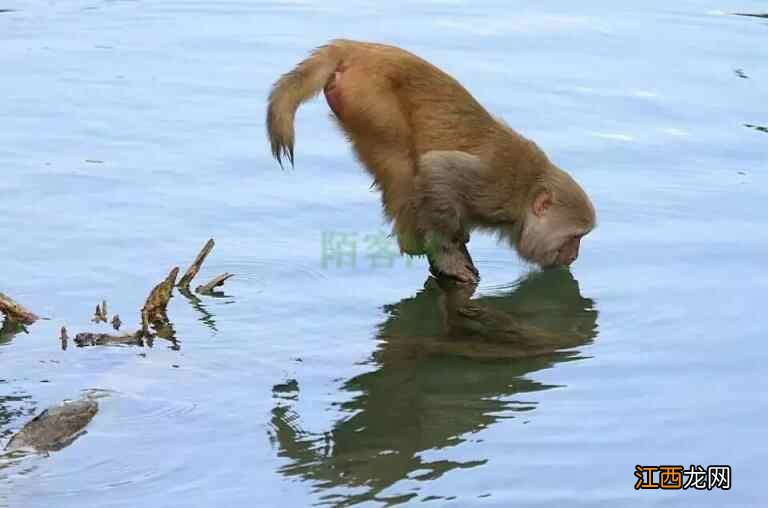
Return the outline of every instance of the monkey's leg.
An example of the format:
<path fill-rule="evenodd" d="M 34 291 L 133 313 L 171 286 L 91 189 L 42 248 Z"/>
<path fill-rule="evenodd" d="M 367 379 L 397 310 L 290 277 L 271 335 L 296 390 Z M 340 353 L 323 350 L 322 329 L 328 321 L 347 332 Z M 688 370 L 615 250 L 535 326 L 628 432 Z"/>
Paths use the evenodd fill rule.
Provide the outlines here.
<path fill-rule="evenodd" d="M 420 158 L 416 191 L 418 206 L 419 229 L 424 232 L 427 239 L 427 250 L 431 271 L 437 275 L 446 275 L 465 282 L 478 282 L 479 272 L 475 267 L 466 245 L 469 240 L 468 227 L 469 211 L 473 206 L 474 193 L 473 188 L 481 178 L 483 169 L 482 161 L 467 153 L 455 151 L 431 151 Z"/>
<path fill-rule="evenodd" d="M 474 273 L 478 278 L 479 280 L 479 272 L 475 266 L 472 258 L 467 248 L 466 243 L 461 243 L 462 252 L 465 257 L 469 262 L 470 267 Z M 466 241 L 467 243 L 468 241 L 468 237 Z"/>
<path fill-rule="evenodd" d="M 474 264 L 466 246 L 468 235 L 462 223 L 460 210 L 452 193 L 448 192 L 443 192 L 437 195 L 428 191 L 419 196 L 420 204 L 418 211 L 419 229 L 424 232 L 425 242 L 425 249 L 430 266 L 430 272 L 437 277 L 447 276 L 468 283 L 476 283 L 479 279 L 479 273 Z"/>
<path fill-rule="evenodd" d="M 386 216 L 393 221 L 401 251 L 410 254 L 428 254 L 433 273 L 452 277 L 464 282 L 476 282 L 478 276 L 466 249 L 467 235 L 462 226 L 460 214 L 454 205 L 456 196 L 441 195 L 439 181 L 425 181 L 424 186 L 433 192 L 422 199 L 416 179 L 420 161 L 414 158 L 414 138 L 409 121 L 403 113 L 404 107 L 386 71 L 370 67 L 370 62 L 352 59 L 338 67 L 332 79 L 326 86 L 326 98 L 340 125 L 351 141 L 358 158 L 373 176 L 382 192 L 382 199 Z"/>
<path fill-rule="evenodd" d="M 338 67 L 325 89 L 326 99 L 338 123 L 352 143 L 353 149 L 365 168 L 375 178 L 376 186 L 382 191 L 382 202 L 386 217 L 392 221 L 401 252 L 416 255 L 424 254 L 424 240 L 416 225 L 416 212 L 413 199 L 416 162 L 412 154 L 412 136 L 409 123 L 403 113 L 403 108 L 389 78 L 380 69 L 372 68 L 370 62 L 352 59 Z"/>
<path fill-rule="evenodd" d="M 442 245 L 437 248 L 433 248 L 428 251 L 427 256 L 430 267 L 430 272 L 437 277 L 449 277 L 457 280 L 461 282 L 475 284 L 479 281 L 479 273 L 472 263 L 465 246 L 446 245 Z"/>

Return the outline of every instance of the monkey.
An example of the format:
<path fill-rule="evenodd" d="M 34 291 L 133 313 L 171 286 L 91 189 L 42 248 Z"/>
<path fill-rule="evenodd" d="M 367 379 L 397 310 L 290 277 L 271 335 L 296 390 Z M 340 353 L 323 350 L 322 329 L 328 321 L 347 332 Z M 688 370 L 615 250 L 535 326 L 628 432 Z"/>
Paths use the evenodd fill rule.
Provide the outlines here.
<path fill-rule="evenodd" d="M 581 239 L 595 227 L 596 211 L 585 190 L 567 173 L 555 165 L 535 143 L 516 132 L 503 121 L 491 115 L 457 80 L 427 61 L 404 49 L 384 44 L 337 39 L 319 47 L 274 83 L 268 98 L 266 125 L 272 154 L 282 168 L 284 158 L 294 165 L 294 117 L 299 106 L 323 91 L 332 116 L 347 137 L 359 162 L 368 170 L 381 194 L 385 216 L 391 222 L 402 254 L 427 256 L 432 274 L 472 284 L 479 282 L 479 274 L 466 247 L 473 230 L 491 231 L 517 251 L 519 257 L 543 268 L 570 265 L 578 258 Z"/>

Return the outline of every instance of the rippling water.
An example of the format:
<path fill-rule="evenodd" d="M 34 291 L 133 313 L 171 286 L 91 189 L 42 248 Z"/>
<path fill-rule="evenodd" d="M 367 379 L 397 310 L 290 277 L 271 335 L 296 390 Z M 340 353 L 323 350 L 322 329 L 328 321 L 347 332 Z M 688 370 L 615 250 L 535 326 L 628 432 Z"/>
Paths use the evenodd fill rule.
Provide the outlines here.
<path fill-rule="evenodd" d="M 46 318 L 22 333 L 0 333 L 0 443 L 45 406 L 100 389 L 100 412 L 75 444 L 50 456 L 0 460 L 0 505 L 32 507 L 236 506 L 375 505 L 428 501 L 437 506 L 766 506 L 762 484 L 768 403 L 765 395 L 768 189 L 768 18 L 733 14 L 768 12 L 764 1 L 549 2 L 325 2 L 8 0 L 0 5 L 0 288 Z M 571 171 L 594 197 L 600 220 L 572 271 L 534 273 L 490 237 L 474 236 L 471 248 L 484 280 L 468 308 L 462 291 L 425 282 L 425 263 L 392 257 L 377 198 L 318 100 L 298 113 L 297 169 L 283 171 L 271 160 L 263 133 L 264 99 L 273 80 L 317 45 L 339 36 L 401 44 L 457 76 L 490 110 L 539 143 L 558 164 Z M 57 330 L 90 331 L 93 306 L 104 298 L 130 327 L 148 290 L 175 265 L 185 266 L 211 235 L 218 242 L 200 277 L 236 272 L 219 298 L 175 296 L 169 310 L 181 347 L 60 349 Z M 731 464 L 734 487 L 729 491 L 635 491 L 635 464 Z"/>

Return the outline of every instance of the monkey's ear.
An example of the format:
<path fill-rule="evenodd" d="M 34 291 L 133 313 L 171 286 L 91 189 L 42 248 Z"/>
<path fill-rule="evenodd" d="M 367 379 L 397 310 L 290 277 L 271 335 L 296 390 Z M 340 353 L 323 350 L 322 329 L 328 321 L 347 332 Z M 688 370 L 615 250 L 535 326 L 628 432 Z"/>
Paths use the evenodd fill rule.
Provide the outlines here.
<path fill-rule="evenodd" d="M 532 205 L 532 210 L 534 214 L 538 217 L 543 217 L 547 212 L 552 205 L 553 201 L 552 193 L 546 190 L 542 190 L 534 199 Z"/>

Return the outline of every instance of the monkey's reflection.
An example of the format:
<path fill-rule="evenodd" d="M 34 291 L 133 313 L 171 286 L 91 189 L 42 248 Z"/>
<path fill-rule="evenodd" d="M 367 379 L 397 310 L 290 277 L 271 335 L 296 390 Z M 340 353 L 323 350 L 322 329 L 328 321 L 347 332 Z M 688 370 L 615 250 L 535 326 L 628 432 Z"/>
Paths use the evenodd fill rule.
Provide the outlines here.
<path fill-rule="evenodd" d="M 311 433 L 301 429 L 300 418 L 288 401 L 298 398 L 299 384 L 295 381 L 273 387 L 274 396 L 280 401 L 272 413 L 273 438 L 281 456 L 291 461 L 279 471 L 284 475 L 316 482 L 325 503 L 344 506 L 371 499 L 398 503 L 418 495 L 414 492 L 392 498 L 379 493 L 403 478 L 431 479 L 457 468 L 469 468 L 487 462 L 482 456 L 466 462 L 430 461 L 421 457 L 420 452 L 457 445 L 500 419 L 518 417 L 535 408 L 536 402 L 518 395 L 552 388 L 524 376 L 562 361 L 579 359 L 577 350 L 561 351 L 590 343 L 597 334 L 597 313 L 591 300 L 581 296 L 577 282 L 566 269 L 535 273 L 494 295 L 469 300 L 474 290 L 431 279 L 416 296 L 385 307 L 388 317 L 379 327 L 380 345 L 368 361 L 374 370 L 348 380 L 340 388 L 355 395 L 338 407 L 350 415 L 338 421 L 328 433 Z M 339 491 L 333 487 L 348 487 Z"/>

